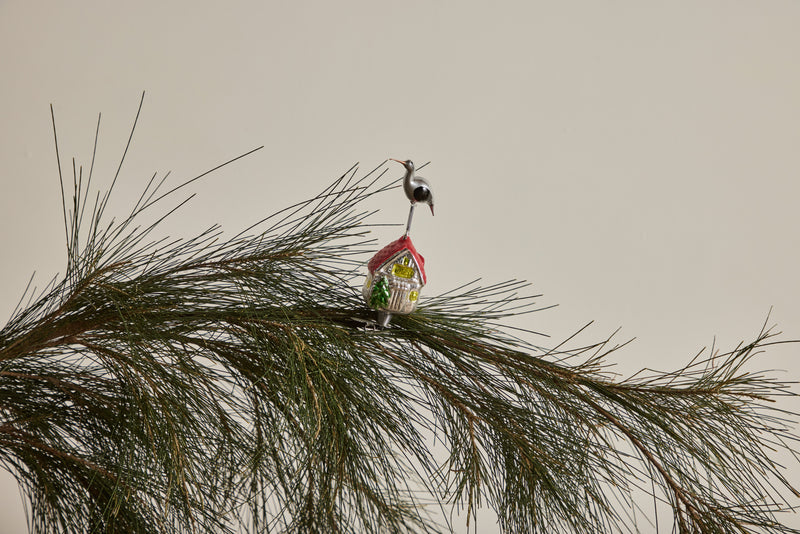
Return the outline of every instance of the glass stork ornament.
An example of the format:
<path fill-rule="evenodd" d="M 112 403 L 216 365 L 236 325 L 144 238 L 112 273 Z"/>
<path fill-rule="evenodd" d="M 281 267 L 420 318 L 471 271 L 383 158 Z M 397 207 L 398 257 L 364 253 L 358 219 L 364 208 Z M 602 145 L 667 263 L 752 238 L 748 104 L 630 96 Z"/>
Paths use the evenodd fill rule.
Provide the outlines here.
<path fill-rule="evenodd" d="M 413 162 L 410 160 L 403 161 L 390 158 L 391 160 L 402 164 L 406 170 L 403 183 L 404 191 L 411 204 L 405 234 L 408 237 L 415 207 L 417 202 L 425 202 L 429 205 L 432 215 L 434 215 L 434 209 L 433 196 L 428 181 L 420 176 L 415 176 L 415 168 Z"/>
<path fill-rule="evenodd" d="M 377 252 L 368 263 L 368 272 L 362 292 L 367 305 L 378 311 L 378 323 L 383 327 L 387 327 L 393 314 L 408 314 L 415 310 L 419 297 L 419 292 L 426 282 L 424 267 L 424 257 L 416 251 L 409 235 L 415 207 L 418 202 L 426 202 L 434 214 L 433 196 L 429 184 L 424 178 L 415 175 L 415 168 L 413 162 L 409 160 L 404 161 L 392 159 L 405 167 L 406 172 L 403 182 L 404 191 L 411 204 L 404 235 Z"/>

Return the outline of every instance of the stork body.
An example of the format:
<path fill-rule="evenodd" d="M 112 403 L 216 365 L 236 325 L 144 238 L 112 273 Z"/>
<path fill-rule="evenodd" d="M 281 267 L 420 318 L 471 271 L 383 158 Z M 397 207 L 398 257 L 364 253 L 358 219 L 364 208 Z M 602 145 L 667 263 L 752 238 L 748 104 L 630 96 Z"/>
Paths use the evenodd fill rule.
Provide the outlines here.
<path fill-rule="evenodd" d="M 428 181 L 420 176 L 416 176 L 414 164 L 411 160 L 404 160 L 391 159 L 402 164 L 406 170 L 403 182 L 404 191 L 411 204 L 405 235 L 409 234 L 412 220 L 416 203 L 421 202 L 427 203 L 431 210 L 432 216 L 434 213 L 434 208 L 433 195 Z"/>

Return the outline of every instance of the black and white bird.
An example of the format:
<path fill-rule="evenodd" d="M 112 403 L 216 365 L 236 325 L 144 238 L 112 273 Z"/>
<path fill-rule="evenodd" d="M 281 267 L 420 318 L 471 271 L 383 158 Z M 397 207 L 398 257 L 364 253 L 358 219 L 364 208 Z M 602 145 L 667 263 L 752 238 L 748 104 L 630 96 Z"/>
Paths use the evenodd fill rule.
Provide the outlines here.
<path fill-rule="evenodd" d="M 393 161 L 400 163 L 405 167 L 406 171 L 403 183 L 405 193 L 407 197 L 413 205 L 418 202 L 424 202 L 428 204 L 433 215 L 434 209 L 433 195 L 428 181 L 420 176 L 416 176 L 414 164 L 411 160 L 400 160 L 389 158 Z"/>

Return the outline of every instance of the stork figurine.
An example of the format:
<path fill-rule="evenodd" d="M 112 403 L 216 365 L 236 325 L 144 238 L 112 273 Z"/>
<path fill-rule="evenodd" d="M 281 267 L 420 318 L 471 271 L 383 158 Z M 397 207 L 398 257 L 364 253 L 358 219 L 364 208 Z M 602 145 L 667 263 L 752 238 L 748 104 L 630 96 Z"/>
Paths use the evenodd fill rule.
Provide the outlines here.
<path fill-rule="evenodd" d="M 391 159 L 403 165 L 406 171 L 403 182 L 405 194 L 411 203 L 406 229 L 404 235 L 383 248 L 374 255 L 367 264 L 367 275 L 362 290 L 362 294 L 367 305 L 377 311 L 377 324 L 383 328 L 387 328 L 393 314 L 409 314 L 416 309 L 421 289 L 426 284 L 425 259 L 415 248 L 409 235 L 415 207 L 418 202 L 424 202 L 429 205 L 433 214 L 433 196 L 428 182 L 423 178 L 415 175 L 415 168 L 412 161 Z"/>
<path fill-rule="evenodd" d="M 406 172 L 403 182 L 404 191 L 411 204 L 405 234 L 406 237 L 410 233 L 410 229 L 415 207 L 417 202 L 424 202 L 428 204 L 431 210 L 432 215 L 434 215 L 434 208 L 433 195 L 431 191 L 429 182 L 422 177 L 415 175 L 415 166 L 411 160 L 399 160 L 390 158 L 390 160 L 400 163 L 405 167 Z"/>

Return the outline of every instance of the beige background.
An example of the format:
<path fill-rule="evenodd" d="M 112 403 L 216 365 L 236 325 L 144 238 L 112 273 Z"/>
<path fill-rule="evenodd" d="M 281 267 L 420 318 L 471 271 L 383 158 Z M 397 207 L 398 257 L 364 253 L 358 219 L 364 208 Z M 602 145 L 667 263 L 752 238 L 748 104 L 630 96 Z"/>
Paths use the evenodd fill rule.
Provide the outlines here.
<path fill-rule="evenodd" d="M 524 324 L 560 339 L 592 319 L 596 322 L 584 340 L 597 340 L 621 326 L 620 340 L 638 338 L 614 359 L 621 374 L 646 366 L 674 370 L 714 340 L 726 350 L 756 335 L 768 313 L 786 337 L 800 338 L 798 255 L 800 140 L 800 3 L 795 0 L 482 2 L 393 1 L 281 2 L 40 2 L 0 1 L 0 324 L 4 323 L 34 269 L 40 285 L 64 267 L 60 202 L 48 104 L 55 106 L 65 167 L 73 155 L 88 168 L 97 112 L 104 113 L 95 176 L 107 186 L 121 153 L 142 89 L 148 95 L 114 208 L 120 216 L 153 172 L 172 170 L 176 178 L 187 178 L 259 144 L 267 148 L 203 181 L 192 204 L 167 224 L 170 234 L 188 236 L 217 221 L 232 233 L 269 213 L 322 188 L 358 160 L 365 172 L 391 156 L 433 162 L 424 174 L 433 184 L 437 202 L 435 219 L 421 212 L 414 225 L 415 242 L 428 261 L 429 296 L 480 276 L 487 282 L 519 277 L 532 281 L 540 304 L 561 306 L 526 318 Z M 22 505 L 10 475 L 1 476 L 0 532 L 23 530 Z M 794 381 L 800 372 L 799 346 L 772 349 L 756 363 Z M 404 223 L 407 208 L 403 197 L 375 199 L 379 222 Z M 483 514 L 479 532 L 494 532 L 491 514 Z M 397 228 L 376 233 L 382 243 L 397 236 Z M 797 515 L 786 515 L 786 523 L 800 528 Z M 796 464 L 788 476 L 800 480 Z"/>

